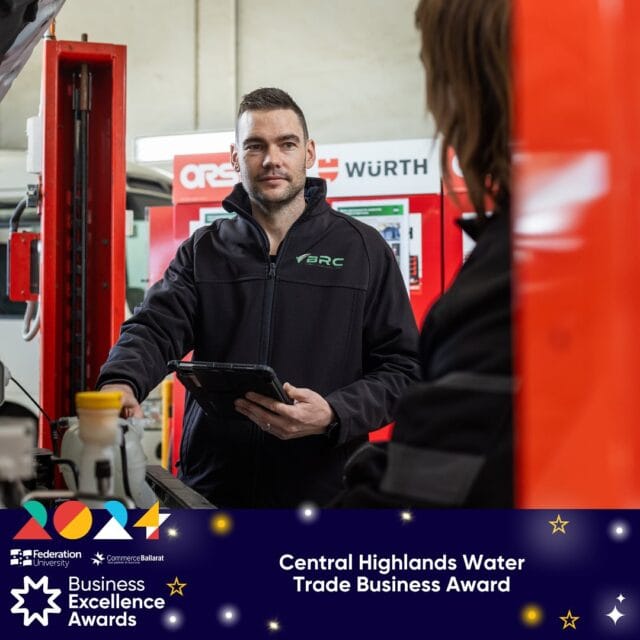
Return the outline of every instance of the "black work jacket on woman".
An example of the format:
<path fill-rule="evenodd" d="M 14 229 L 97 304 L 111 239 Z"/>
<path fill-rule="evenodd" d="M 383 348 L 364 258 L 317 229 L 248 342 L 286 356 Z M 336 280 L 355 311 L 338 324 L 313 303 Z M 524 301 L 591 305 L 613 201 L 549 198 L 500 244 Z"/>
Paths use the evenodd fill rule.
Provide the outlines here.
<path fill-rule="evenodd" d="M 267 235 L 252 217 L 248 196 L 240 184 L 223 204 L 235 217 L 218 221 L 195 232 L 179 249 L 161 281 L 154 285 L 132 318 L 123 324 L 120 337 L 101 371 L 98 386 L 117 381 L 130 383 L 140 401 L 167 374 L 167 361 L 181 358 L 193 349 L 193 360 L 267 364 L 273 367 L 281 381 L 316 391 L 328 400 L 339 420 L 330 437 L 317 435 L 283 441 L 263 431 L 242 416 L 229 420 L 207 418 L 192 397 L 187 397 L 180 457 L 181 478 L 219 506 L 296 506 L 306 499 L 322 504 L 339 492 L 345 459 L 367 438 L 368 432 L 390 422 L 395 403 L 409 383 L 419 378 L 417 352 L 418 334 L 405 287 L 393 253 L 376 230 L 330 208 L 325 199 L 326 185 L 322 179 L 306 179 L 306 210 L 288 231 L 273 262 L 270 258 Z"/>
<path fill-rule="evenodd" d="M 422 381 L 409 389 L 398 405 L 396 426 L 388 448 L 366 445 L 349 460 L 346 473 L 347 491 L 333 504 L 350 507 L 416 506 L 455 507 L 511 507 L 513 502 L 512 430 L 513 413 L 510 217 L 506 207 L 477 228 L 477 244 L 447 292 L 435 303 L 424 323 L 420 346 Z"/>

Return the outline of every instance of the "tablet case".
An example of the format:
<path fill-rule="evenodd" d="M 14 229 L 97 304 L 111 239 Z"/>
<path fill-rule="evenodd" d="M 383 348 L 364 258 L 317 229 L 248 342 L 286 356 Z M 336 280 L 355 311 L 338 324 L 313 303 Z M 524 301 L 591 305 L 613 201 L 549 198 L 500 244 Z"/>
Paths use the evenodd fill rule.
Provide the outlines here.
<path fill-rule="evenodd" d="M 291 401 L 286 395 L 273 369 L 267 365 L 192 361 L 174 361 L 168 363 L 169 370 L 176 372 L 177 377 L 196 400 L 206 414 L 212 417 L 240 418 L 241 414 L 234 409 L 234 401 L 252 391 L 291 405 Z"/>

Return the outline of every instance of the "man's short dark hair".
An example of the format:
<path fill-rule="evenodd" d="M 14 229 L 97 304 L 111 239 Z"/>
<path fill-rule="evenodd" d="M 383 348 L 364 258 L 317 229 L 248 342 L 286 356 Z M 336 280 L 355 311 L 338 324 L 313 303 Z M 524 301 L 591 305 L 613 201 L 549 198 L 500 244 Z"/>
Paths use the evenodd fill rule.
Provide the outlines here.
<path fill-rule="evenodd" d="M 278 88 L 259 88 L 243 96 L 242 100 L 239 106 L 236 122 L 242 114 L 248 111 L 266 111 L 278 109 L 290 109 L 297 115 L 302 126 L 305 141 L 309 138 L 308 130 L 304 114 L 301 109 L 288 93 Z"/>

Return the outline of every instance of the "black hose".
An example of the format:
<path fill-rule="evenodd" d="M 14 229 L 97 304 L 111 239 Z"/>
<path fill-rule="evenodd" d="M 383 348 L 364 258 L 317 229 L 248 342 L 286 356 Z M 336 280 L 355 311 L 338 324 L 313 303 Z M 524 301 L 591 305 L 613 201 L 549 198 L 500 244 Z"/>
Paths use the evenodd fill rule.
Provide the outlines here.
<path fill-rule="evenodd" d="M 23 385 L 18 382 L 11 374 L 9 379 L 21 389 L 21 390 L 38 409 L 44 417 L 48 423 L 52 432 L 52 447 L 56 438 L 55 438 L 53 434 L 53 430 L 55 429 L 55 424 L 48 415 L 45 411 L 38 403 L 28 392 Z M 36 431 L 36 446 L 39 439 L 39 422 L 38 420 Z"/>
<path fill-rule="evenodd" d="M 120 447 L 122 467 L 123 485 L 125 495 L 135 503 L 135 501 L 131 493 L 128 474 L 128 468 L 126 448 L 126 439 L 125 437 L 129 429 L 128 425 L 122 423 L 120 426 L 122 430 L 122 441 Z"/>
<path fill-rule="evenodd" d="M 19 222 L 22 215 L 27 206 L 28 200 L 25 195 L 18 203 L 10 219 L 10 228 L 11 232 L 17 232 L 19 227 Z"/>

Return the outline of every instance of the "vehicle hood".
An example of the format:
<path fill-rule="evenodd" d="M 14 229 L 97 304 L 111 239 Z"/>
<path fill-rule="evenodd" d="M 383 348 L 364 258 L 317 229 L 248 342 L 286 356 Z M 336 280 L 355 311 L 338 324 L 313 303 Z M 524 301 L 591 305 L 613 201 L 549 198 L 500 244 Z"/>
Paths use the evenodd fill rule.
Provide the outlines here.
<path fill-rule="evenodd" d="M 63 5 L 66 0 L 18 0 L 4 1 L 0 0 L 0 102 L 5 95 L 31 55 L 35 47 Z"/>

